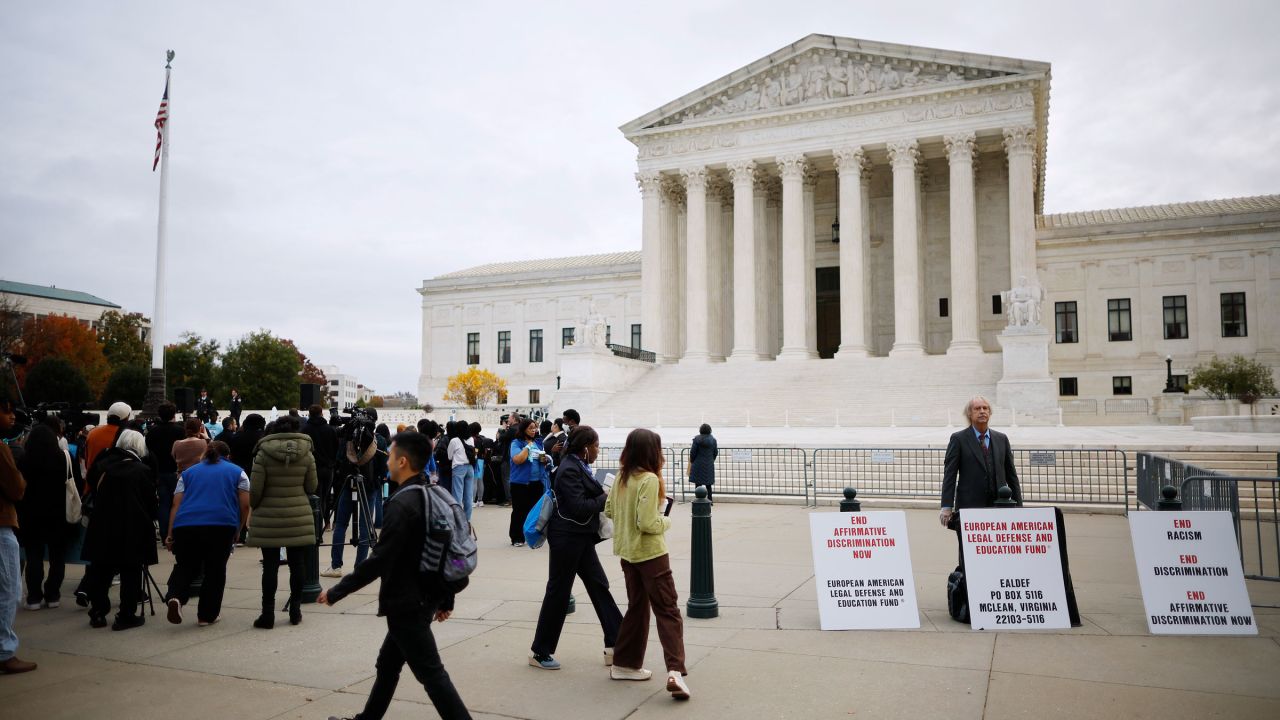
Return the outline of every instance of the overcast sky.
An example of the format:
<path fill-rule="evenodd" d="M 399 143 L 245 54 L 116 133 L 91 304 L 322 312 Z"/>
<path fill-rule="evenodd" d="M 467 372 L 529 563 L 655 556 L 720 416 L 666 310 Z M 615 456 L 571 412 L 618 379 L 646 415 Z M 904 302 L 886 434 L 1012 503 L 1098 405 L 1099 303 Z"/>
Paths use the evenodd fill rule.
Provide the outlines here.
<path fill-rule="evenodd" d="M 635 152 L 616 127 L 812 32 L 1051 62 L 1052 66 L 1046 211 L 1055 212 L 1280 192 L 1280 43 L 1280 4 L 1269 2 L 1048 3 L 775 1 L 583 2 L 430 2 L 49 2 L 4 2 L 0 12 L 0 278 L 87 291 L 150 315 L 159 174 L 150 172 L 166 48 L 175 48 L 170 185 L 168 340 L 187 329 L 226 341 L 262 326 L 293 340 L 319 364 L 336 364 L 379 391 L 416 390 L 420 359 L 419 285 L 427 277 L 491 261 L 639 249 L 640 199 L 633 179 Z"/>

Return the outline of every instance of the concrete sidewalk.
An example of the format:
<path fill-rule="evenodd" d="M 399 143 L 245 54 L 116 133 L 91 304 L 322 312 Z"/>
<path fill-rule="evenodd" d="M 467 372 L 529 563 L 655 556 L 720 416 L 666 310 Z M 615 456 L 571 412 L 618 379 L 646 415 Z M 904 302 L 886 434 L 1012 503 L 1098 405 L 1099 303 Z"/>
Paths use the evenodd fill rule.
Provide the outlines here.
<path fill-rule="evenodd" d="M 546 551 L 509 547 L 505 536 L 508 508 L 477 508 L 482 560 L 470 588 L 460 595 L 454 619 L 433 626 L 446 666 L 475 717 L 561 720 L 669 717 L 704 718 L 1093 718 L 1097 717 L 1280 718 L 1280 583 L 1249 582 L 1261 636 L 1248 638 L 1156 637 L 1147 634 L 1126 519 L 1120 516 L 1067 515 L 1072 573 L 1085 626 L 1058 632 L 974 632 L 948 618 L 944 600 L 945 577 L 955 564 L 954 534 L 938 528 L 935 511 L 906 511 L 922 622 L 920 631 L 820 632 L 818 625 L 806 509 L 792 506 L 720 503 L 715 506 L 716 591 L 722 609 L 719 619 L 685 621 L 691 702 L 672 702 L 660 682 L 611 682 L 601 664 L 601 632 L 580 585 L 578 612 L 570 616 L 557 655 L 565 669 L 549 673 L 525 665 L 546 576 Z M 250 627 L 259 607 L 257 550 L 242 549 L 233 554 L 221 623 L 195 628 L 193 607 L 180 627 L 165 623 L 162 610 L 143 627 L 125 632 L 89 629 L 86 614 L 68 598 L 81 570 L 70 566 L 61 609 L 19 613 L 20 657 L 41 663 L 35 673 L 0 678 L 0 716 L 7 718 L 238 718 L 321 718 L 358 712 L 372 684 L 374 658 L 386 627 L 375 614 L 376 584 L 333 608 L 305 606 L 303 624 L 292 628 L 282 613 L 271 632 Z M 688 591 L 689 505 L 677 505 L 669 541 L 682 604 Z M 406 671 L 388 718 L 436 717 L 422 688 Z M 620 570 L 607 542 L 599 547 L 617 599 L 625 599 Z M 646 664 L 661 677 L 661 651 L 653 632 Z M 153 574 L 164 583 L 171 558 L 164 552 Z"/>

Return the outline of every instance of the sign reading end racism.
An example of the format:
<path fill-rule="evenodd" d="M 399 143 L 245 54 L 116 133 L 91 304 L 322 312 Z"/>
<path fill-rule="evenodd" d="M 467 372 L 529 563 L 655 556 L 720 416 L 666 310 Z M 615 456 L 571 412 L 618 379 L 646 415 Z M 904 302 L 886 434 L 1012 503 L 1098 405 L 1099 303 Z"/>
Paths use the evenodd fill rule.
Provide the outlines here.
<path fill-rule="evenodd" d="M 963 509 L 960 513 L 961 531 L 972 629 L 1008 630 L 1052 628 L 1067 628 L 1071 626 L 1059 547 L 1059 530 L 1053 508 Z"/>
<path fill-rule="evenodd" d="M 810 521 L 818 605 L 822 630 L 918 628 L 920 623 L 907 536 L 906 518 L 904 511 L 877 511 L 861 513 L 810 513 Z"/>
<path fill-rule="evenodd" d="M 1231 514 L 1226 511 L 1202 512 L 1132 512 L 1129 517 L 1135 556 L 1149 629 L 1152 634 L 1231 634 L 1254 635 L 1258 633 L 1245 584 Z"/>

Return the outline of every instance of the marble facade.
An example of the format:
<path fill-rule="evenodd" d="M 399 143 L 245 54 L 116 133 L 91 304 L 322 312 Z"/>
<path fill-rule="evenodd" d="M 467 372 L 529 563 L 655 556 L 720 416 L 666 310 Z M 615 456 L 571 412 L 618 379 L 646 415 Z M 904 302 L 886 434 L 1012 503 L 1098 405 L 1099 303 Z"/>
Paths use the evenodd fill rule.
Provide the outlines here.
<path fill-rule="evenodd" d="M 773 362 L 853 367 L 847 363 L 955 357 L 1004 364 L 1005 386 L 1034 390 L 1032 406 L 1058 405 L 1080 418 L 1111 421 L 1113 386 L 1126 377 L 1133 398 L 1151 397 L 1165 387 L 1164 357 L 1173 358 L 1175 375 L 1217 352 L 1239 352 L 1278 366 L 1280 274 L 1280 195 L 1056 215 L 1042 215 L 1050 74 L 1048 63 L 812 35 L 621 126 L 637 150 L 641 246 L 611 276 L 609 267 L 548 277 L 537 265 L 499 278 L 479 267 L 484 280 L 441 277 L 424 283 L 424 355 L 421 397 L 430 400 L 447 375 L 463 367 L 462 338 L 476 326 L 489 348 L 499 303 L 524 289 L 556 298 L 617 297 L 611 316 L 615 344 L 630 345 L 630 325 L 641 325 L 643 349 L 655 352 L 658 367 Z M 1034 290 L 1039 330 L 1011 328 L 1007 293 L 1025 277 Z M 1223 337 L 1224 293 L 1242 293 L 1249 328 L 1242 337 Z M 1126 301 L 1129 341 L 1111 337 L 1109 299 Z M 553 367 L 511 369 L 526 388 L 551 386 Z M 1165 304 L 1181 302 L 1190 330 L 1166 327 Z M 1068 303 L 1075 303 L 1069 333 L 1057 327 Z M 513 338 L 526 337 L 529 324 L 515 314 Z M 592 259 L 547 260 L 554 267 Z"/>

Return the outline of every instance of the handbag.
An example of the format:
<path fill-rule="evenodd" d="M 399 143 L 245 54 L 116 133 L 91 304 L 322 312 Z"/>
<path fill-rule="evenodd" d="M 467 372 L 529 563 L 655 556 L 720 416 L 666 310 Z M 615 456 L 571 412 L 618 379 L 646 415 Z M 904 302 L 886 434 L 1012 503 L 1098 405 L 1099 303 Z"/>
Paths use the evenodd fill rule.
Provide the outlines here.
<path fill-rule="evenodd" d="M 65 519 L 67 523 L 79 523 L 83 517 L 81 499 L 78 487 L 76 486 L 69 453 L 64 450 L 64 456 L 66 460 L 65 501 Z"/>

